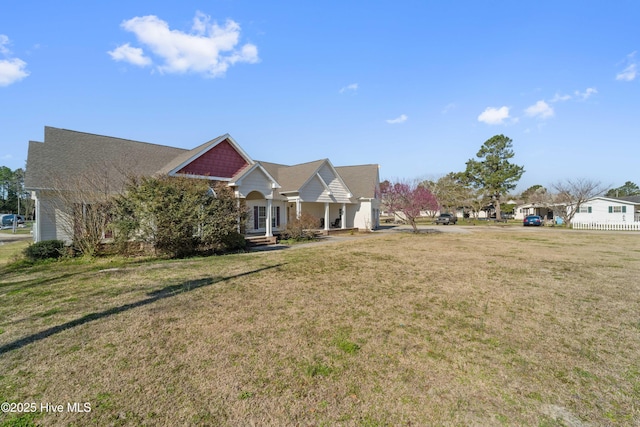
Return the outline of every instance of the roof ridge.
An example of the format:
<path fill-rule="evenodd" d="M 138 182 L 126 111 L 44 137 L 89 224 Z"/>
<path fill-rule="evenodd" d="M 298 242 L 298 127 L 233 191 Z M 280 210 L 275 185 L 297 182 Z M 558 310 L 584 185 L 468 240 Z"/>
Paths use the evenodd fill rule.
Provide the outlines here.
<path fill-rule="evenodd" d="M 318 162 L 329 161 L 329 159 L 327 158 L 321 158 L 323 159 L 319 159 L 311 161 L 300 163 L 288 166 L 289 167 L 301 166 L 310 164 Z"/>
<path fill-rule="evenodd" d="M 95 136 L 104 138 L 120 140 L 121 141 L 137 143 L 169 148 L 181 150 L 190 151 L 190 149 L 155 143 L 124 138 L 87 132 L 55 127 L 51 126 L 45 126 L 45 133 L 47 129 L 51 129 L 79 134 L 91 136 Z M 32 141 L 35 142 L 40 142 L 38 141 Z"/>

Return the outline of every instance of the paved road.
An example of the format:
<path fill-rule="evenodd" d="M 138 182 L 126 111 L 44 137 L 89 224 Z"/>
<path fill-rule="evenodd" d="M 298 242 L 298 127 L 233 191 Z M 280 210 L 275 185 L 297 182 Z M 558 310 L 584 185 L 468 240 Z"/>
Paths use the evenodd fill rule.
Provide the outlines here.
<path fill-rule="evenodd" d="M 10 229 L 9 231 L 3 230 L 0 234 L 0 244 L 3 244 L 17 241 L 32 240 L 33 238 L 31 234 L 17 234 L 19 233 L 13 234 Z"/>

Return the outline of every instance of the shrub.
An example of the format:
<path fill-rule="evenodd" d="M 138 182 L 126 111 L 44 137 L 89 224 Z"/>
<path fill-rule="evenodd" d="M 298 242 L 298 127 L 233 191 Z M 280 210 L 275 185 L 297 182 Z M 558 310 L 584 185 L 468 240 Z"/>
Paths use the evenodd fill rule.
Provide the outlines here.
<path fill-rule="evenodd" d="M 46 259 L 53 259 L 60 258 L 64 254 L 65 246 L 63 241 L 59 240 L 47 240 L 45 241 L 37 242 L 25 248 L 24 253 L 28 259 L 34 261 Z"/>
<path fill-rule="evenodd" d="M 227 235 L 221 239 L 225 250 L 230 251 L 242 250 L 246 248 L 246 244 L 245 236 L 236 232 L 234 232 Z"/>
<path fill-rule="evenodd" d="M 281 239 L 289 239 L 298 241 L 303 240 L 310 240 L 315 238 L 315 231 L 320 225 L 320 220 L 312 215 L 308 213 L 303 212 L 299 218 L 294 219 L 286 224 L 285 228 L 281 233 Z"/>
<path fill-rule="evenodd" d="M 122 254 L 128 250 L 131 240 L 150 245 L 156 252 L 176 258 L 189 256 L 200 253 L 223 252 L 244 247 L 244 238 L 236 231 L 245 219 L 244 207 L 235 199 L 233 191 L 223 183 L 217 183 L 211 188 L 212 181 L 183 177 L 158 176 L 132 179 L 128 185 L 125 193 L 115 198 L 114 203 L 112 227 L 117 248 Z"/>

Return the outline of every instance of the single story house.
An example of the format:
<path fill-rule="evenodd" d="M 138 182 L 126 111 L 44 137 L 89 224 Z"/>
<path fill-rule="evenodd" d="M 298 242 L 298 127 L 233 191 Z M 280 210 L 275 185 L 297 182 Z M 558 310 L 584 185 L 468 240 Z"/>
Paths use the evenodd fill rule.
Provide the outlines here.
<path fill-rule="evenodd" d="M 519 220 L 523 220 L 526 216 L 531 215 L 536 215 L 540 216 L 544 220 L 554 220 L 554 206 L 546 204 L 527 203 L 527 204 L 518 205 L 515 209 L 515 213 L 514 218 Z M 557 209 L 557 205 L 555 208 Z"/>
<path fill-rule="evenodd" d="M 640 222 L 640 196 L 632 196 L 630 197 L 617 198 L 609 197 L 594 197 L 583 203 L 575 214 L 572 223 L 592 223 L 596 224 L 619 223 Z"/>
<path fill-rule="evenodd" d="M 129 177 L 158 175 L 183 176 L 226 182 L 234 191 L 236 198 L 246 202 L 249 218 L 246 228 L 248 234 L 261 234 L 269 237 L 303 212 L 307 212 L 319 218 L 325 231 L 333 228 L 370 230 L 379 227 L 379 166 L 375 164 L 336 167 L 327 159 L 292 165 L 258 161 L 251 158 L 230 135 L 226 134 L 213 139 L 190 150 L 45 126 L 44 142 L 30 141 L 26 169 L 25 188 L 30 191 L 35 203 L 34 241 L 57 239 L 69 242 L 73 239 L 73 227 L 68 227 L 79 207 L 62 204 L 60 194 L 84 191 L 105 194 L 115 194 L 122 192 Z"/>

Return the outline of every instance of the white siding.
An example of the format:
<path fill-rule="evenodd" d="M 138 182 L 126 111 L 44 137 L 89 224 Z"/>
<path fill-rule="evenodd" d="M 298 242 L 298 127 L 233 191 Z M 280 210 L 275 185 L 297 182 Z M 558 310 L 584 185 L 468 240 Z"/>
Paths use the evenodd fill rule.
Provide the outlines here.
<path fill-rule="evenodd" d="M 336 176 L 333 172 L 329 165 L 325 164 L 319 169 L 319 174 L 325 182 L 330 189 L 334 198 L 334 200 L 343 203 L 350 203 L 349 194 L 348 190 Z"/>
<path fill-rule="evenodd" d="M 348 190 L 337 177 L 329 166 L 325 163 L 319 170 L 318 174 L 314 175 L 304 187 L 300 191 L 300 196 L 303 201 L 308 202 L 319 202 L 342 203 L 353 203 L 348 196 Z M 331 194 L 327 191 L 326 187 L 330 190 Z M 321 178 L 324 183 L 321 182 Z"/>
<path fill-rule="evenodd" d="M 269 196 L 272 190 L 271 187 L 271 182 L 261 169 L 256 168 L 246 176 L 242 179 L 241 184 L 236 190 L 240 193 L 240 197 L 245 197 L 252 191 L 257 191 L 261 193 L 265 196 Z"/>
<path fill-rule="evenodd" d="M 62 240 L 69 245 L 72 240 L 73 224 L 71 215 L 63 210 L 64 207 L 62 201 L 49 194 L 43 193 L 39 193 L 36 202 L 38 205 L 36 221 L 38 222 L 36 228 L 37 232 L 34 238 L 36 242 L 47 240 Z"/>
<path fill-rule="evenodd" d="M 375 220 L 376 220 L 374 211 L 372 205 L 371 201 L 361 201 L 359 204 L 353 207 L 349 206 L 347 209 L 347 214 L 349 215 L 354 212 L 353 222 L 353 226 L 361 230 L 370 230 L 376 227 Z"/>
<path fill-rule="evenodd" d="M 315 176 L 301 189 L 300 194 L 301 199 L 305 202 L 335 202 L 335 200 L 329 195 L 317 176 Z"/>
<path fill-rule="evenodd" d="M 593 199 L 581 205 L 581 209 L 586 209 L 591 208 L 591 213 L 585 212 L 580 212 L 576 213 L 573 219 L 573 222 L 595 223 L 609 223 L 634 222 L 634 206 L 635 205 L 609 199 Z M 608 212 L 611 205 L 613 211 L 617 209 L 621 211 L 623 206 L 626 212 Z"/>

